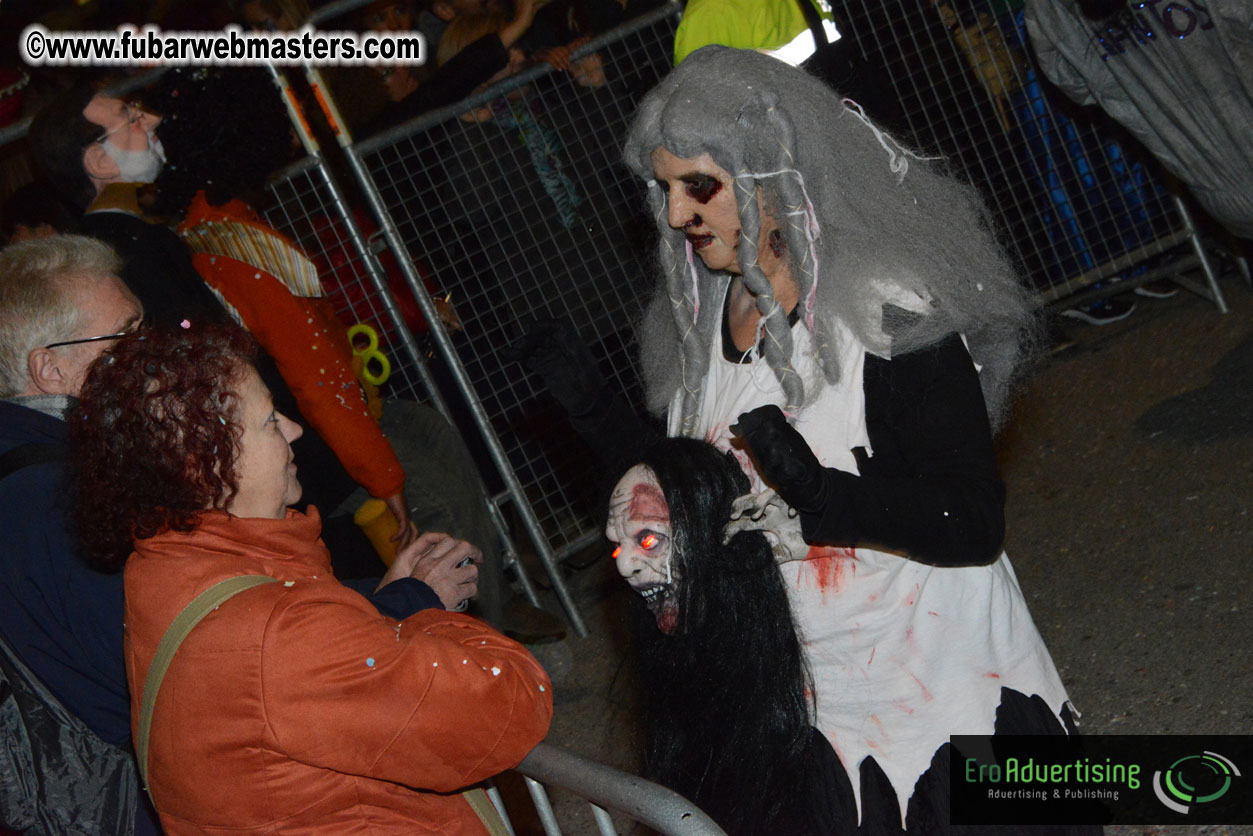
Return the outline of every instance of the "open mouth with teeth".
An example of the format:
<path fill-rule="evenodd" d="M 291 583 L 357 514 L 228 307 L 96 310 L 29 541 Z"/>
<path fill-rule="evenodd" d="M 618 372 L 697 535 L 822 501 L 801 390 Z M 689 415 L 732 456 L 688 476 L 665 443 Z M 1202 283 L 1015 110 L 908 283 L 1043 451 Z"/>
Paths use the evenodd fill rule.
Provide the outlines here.
<path fill-rule="evenodd" d="M 677 624 L 678 613 L 677 592 L 674 583 L 668 584 L 661 583 L 635 588 L 636 592 L 642 597 L 646 606 L 656 619 L 658 628 L 664 633 L 671 634 Z"/>

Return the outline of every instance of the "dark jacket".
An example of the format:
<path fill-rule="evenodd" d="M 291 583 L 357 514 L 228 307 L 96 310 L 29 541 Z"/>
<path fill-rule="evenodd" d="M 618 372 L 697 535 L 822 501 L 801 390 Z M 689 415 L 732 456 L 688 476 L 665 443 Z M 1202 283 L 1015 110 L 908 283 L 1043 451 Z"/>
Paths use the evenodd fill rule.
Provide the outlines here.
<path fill-rule="evenodd" d="M 116 746 L 131 748 L 130 697 L 125 673 L 123 643 L 124 594 L 122 573 L 106 574 L 91 569 L 81 557 L 72 524 L 66 462 L 58 461 L 26 466 L 0 482 L 0 635 L 21 664 L 68 710 L 101 739 Z M 0 454 L 27 443 L 65 444 L 67 429 L 65 422 L 24 406 L 0 400 Z M 377 578 L 349 585 L 366 595 L 381 614 L 401 619 L 428 607 L 440 607 L 437 595 L 425 584 L 412 578 L 393 582 L 377 594 L 369 595 Z M 145 798 L 140 800 L 135 833 L 158 834 L 155 814 Z"/>
<path fill-rule="evenodd" d="M 47 705 L 47 718 L 58 718 L 62 706 L 106 743 L 130 750 L 129 696 L 123 659 L 123 577 L 95 572 L 81 558 L 70 520 L 64 460 L 24 466 L 0 482 L 0 635 L 20 664 L 37 680 L 31 683 L 12 671 L 8 673 L 14 696 L 39 701 L 43 686 L 60 705 Z M 69 721 L 56 728 L 45 726 L 43 740 L 55 749 L 46 755 L 72 771 L 74 763 L 58 760 L 63 755 L 102 758 L 91 765 L 82 760 L 83 787 L 116 789 L 122 815 L 135 810 L 135 834 L 159 834 L 156 816 L 145 800 L 135 797 L 136 787 L 133 771 L 119 770 L 107 749 Z M 0 454 L 27 443 L 65 444 L 67 429 L 63 421 L 23 406 L 0 400 Z M 115 808 L 93 807 L 93 799 L 85 799 L 87 806 L 78 812 L 94 811 L 111 816 Z M 66 776 L 40 774 L 26 780 L 66 780 Z M 28 726 L 14 733 L 39 736 L 39 730 Z"/>
<path fill-rule="evenodd" d="M 0 607 L 0 632 L 17 655 L 59 700 L 105 741 L 118 745 L 130 744 L 129 696 L 123 662 L 122 577 L 95 572 L 82 560 L 70 522 L 66 467 L 62 461 L 29 466 L 0 481 Z M 27 442 L 65 443 L 66 423 L 34 410 L 8 402 L 0 402 L 0 453 Z"/>

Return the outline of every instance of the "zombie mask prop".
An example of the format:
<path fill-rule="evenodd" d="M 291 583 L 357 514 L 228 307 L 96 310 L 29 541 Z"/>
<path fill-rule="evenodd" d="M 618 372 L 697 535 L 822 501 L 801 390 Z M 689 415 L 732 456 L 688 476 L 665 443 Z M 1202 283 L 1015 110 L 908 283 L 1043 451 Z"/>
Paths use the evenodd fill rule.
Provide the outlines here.
<path fill-rule="evenodd" d="M 672 564 L 673 535 L 669 508 L 662 490 L 653 472 L 645 465 L 635 465 L 623 476 L 611 495 L 606 535 L 614 546 L 613 554 L 620 574 L 644 600 L 662 632 L 671 634 L 678 624 L 677 584 L 680 579 Z"/>

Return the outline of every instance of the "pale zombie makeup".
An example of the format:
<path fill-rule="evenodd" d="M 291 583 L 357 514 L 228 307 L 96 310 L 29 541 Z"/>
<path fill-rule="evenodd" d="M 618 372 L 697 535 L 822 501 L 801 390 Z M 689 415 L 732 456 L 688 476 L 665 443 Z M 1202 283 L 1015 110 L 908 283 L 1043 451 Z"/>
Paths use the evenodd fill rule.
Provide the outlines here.
<path fill-rule="evenodd" d="M 669 634 L 676 628 L 678 616 L 677 585 L 679 578 L 672 565 L 672 550 L 673 544 L 670 514 L 664 495 L 652 471 L 644 465 L 635 465 L 620 479 L 611 496 L 605 536 L 615 545 L 613 553 L 619 573 L 644 600 L 662 632 Z"/>
<path fill-rule="evenodd" d="M 679 158 L 662 146 L 652 152 L 655 180 L 667 196 L 667 221 L 671 227 L 683 231 L 692 249 L 710 270 L 722 270 L 737 274 L 741 272 L 736 253 L 741 234 L 741 227 L 730 174 L 715 163 L 707 153 L 691 159 Z"/>

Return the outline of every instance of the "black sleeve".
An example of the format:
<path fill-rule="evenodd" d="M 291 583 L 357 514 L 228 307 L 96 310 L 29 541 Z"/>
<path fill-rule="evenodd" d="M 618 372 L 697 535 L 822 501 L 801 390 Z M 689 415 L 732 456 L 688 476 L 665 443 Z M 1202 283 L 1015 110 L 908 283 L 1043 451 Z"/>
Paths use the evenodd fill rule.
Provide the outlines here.
<path fill-rule="evenodd" d="M 493 33 L 484 36 L 468 45 L 439 69 L 413 92 L 386 110 L 380 119 L 380 127 L 394 125 L 425 113 L 457 102 L 471 95 L 476 88 L 506 66 L 509 60 L 508 52 L 497 34 Z"/>
<path fill-rule="evenodd" d="M 568 413 L 571 424 L 580 437 L 596 454 L 603 464 L 609 467 L 610 472 L 620 474 L 633 464 L 647 447 L 662 438 L 663 434 L 657 426 L 638 413 L 619 395 L 605 385 L 596 399 L 589 401 L 584 411 Z"/>
<path fill-rule="evenodd" d="M 413 578 L 402 578 L 392 582 L 376 592 L 374 590 L 381 578 L 376 577 L 345 580 L 341 580 L 341 583 L 366 597 L 382 615 L 399 620 L 403 620 L 420 611 L 427 609 L 444 609 L 441 601 L 433 589 L 423 582 Z"/>
<path fill-rule="evenodd" d="M 801 513 L 802 531 L 807 542 L 834 545 L 874 547 L 932 564 L 967 565 L 992 562 L 999 555 L 1004 535 L 1004 487 L 997 474 L 988 418 L 977 373 L 961 339 L 955 334 L 935 346 L 888 360 L 866 355 L 864 381 L 867 425 L 873 456 L 858 448 L 854 450 L 861 476 L 827 467 L 825 474 L 827 502 L 821 513 Z"/>
<path fill-rule="evenodd" d="M 92 212 L 83 217 L 83 233 L 102 240 L 113 247 L 124 263 L 120 277 L 143 305 L 146 321 L 156 326 L 173 327 L 185 319 L 195 322 L 225 322 L 228 318 L 223 306 L 194 268 L 190 252 L 182 241 L 172 230 L 120 212 Z"/>

